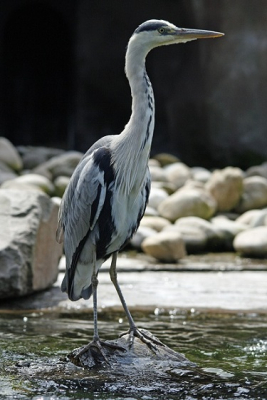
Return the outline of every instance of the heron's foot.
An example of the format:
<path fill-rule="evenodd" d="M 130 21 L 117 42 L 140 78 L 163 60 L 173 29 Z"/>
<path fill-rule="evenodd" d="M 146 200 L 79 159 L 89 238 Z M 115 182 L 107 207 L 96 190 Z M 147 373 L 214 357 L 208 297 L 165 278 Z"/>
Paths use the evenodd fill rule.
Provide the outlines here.
<path fill-rule="evenodd" d="M 98 339 L 94 339 L 94 340 L 81 348 L 78 349 L 73 352 L 73 358 L 77 360 L 83 355 L 87 352 L 89 353 L 88 356 L 91 357 L 98 362 L 105 362 L 109 365 L 108 355 L 116 350 L 124 352 L 128 351 L 123 347 L 119 345 Z"/>
<path fill-rule="evenodd" d="M 123 333 L 119 336 L 121 337 L 128 334 L 129 336 L 129 348 L 133 347 L 134 339 L 135 337 L 142 341 L 145 344 L 149 347 L 149 349 L 156 353 L 158 352 L 158 347 L 165 347 L 165 345 L 151 334 L 148 334 L 146 330 L 140 329 L 139 329 L 135 326 L 134 326 L 130 328 L 128 332 Z"/>

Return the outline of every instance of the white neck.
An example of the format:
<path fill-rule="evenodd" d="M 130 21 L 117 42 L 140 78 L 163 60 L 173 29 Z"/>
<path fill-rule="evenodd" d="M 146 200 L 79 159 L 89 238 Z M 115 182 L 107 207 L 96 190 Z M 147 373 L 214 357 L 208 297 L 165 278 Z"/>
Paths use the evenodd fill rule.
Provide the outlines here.
<path fill-rule="evenodd" d="M 129 42 L 126 54 L 125 72 L 130 84 L 132 99 L 132 113 L 130 119 L 122 133 L 116 137 L 114 152 L 114 167 L 119 178 L 120 184 L 124 186 L 126 191 L 129 192 L 134 184 L 139 184 L 136 180 L 137 174 L 143 179 L 146 171 L 148 158 L 150 151 L 154 128 L 154 99 L 153 90 L 145 68 L 145 58 L 149 50 L 134 41 L 134 36 Z M 143 168 L 143 174 L 139 173 Z"/>

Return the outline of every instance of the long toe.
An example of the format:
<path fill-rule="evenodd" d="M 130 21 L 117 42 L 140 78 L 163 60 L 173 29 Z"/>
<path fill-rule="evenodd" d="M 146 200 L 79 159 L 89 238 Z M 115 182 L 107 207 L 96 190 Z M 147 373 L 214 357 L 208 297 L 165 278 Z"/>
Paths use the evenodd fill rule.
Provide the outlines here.
<path fill-rule="evenodd" d="M 132 347 L 134 342 L 134 338 L 138 338 L 140 340 L 145 344 L 155 353 L 157 353 L 159 347 L 165 347 L 165 345 L 151 334 L 148 332 L 142 329 L 138 329 L 137 327 L 131 327 L 129 331 L 120 335 L 120 337 L 121 337 L 128 334 L 130 336 L 129 337 L 128 341 L 130 349 Z"/>

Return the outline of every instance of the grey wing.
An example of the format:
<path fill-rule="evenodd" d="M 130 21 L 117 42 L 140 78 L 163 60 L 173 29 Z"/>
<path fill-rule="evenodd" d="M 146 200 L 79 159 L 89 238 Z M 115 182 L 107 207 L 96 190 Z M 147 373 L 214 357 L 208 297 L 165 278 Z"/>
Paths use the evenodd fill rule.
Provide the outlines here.
<path fill-rule="evenodd" d="M 83 249 L 85 243 L 93 229 L 97 221 L 105 200 L 106 194 L 106 187 L 104 177 L 104 173 L 94 161 L 94 154 L 100 150 L 97 150 L 83 159 L 75 171 L 72 177 L 63 197 L 59 213 L 59 217 L 57 233 L 57 239 L 60 241 L 64 240 L 64 246 L 66 258 L 66 275 L 62 287 L 63 290 L 68 292 L 69 296 L 72 296 L 74 275 L 77 271 L 76 270 L 80 255 Z M 88 265 L 92 261 L 89 258 Z M 90 264 L 86 267 L 90 269 Z M 78 270 L 78 275 L 81 273 Z M 90 272 L 88 269 L 88 276 Z"/>

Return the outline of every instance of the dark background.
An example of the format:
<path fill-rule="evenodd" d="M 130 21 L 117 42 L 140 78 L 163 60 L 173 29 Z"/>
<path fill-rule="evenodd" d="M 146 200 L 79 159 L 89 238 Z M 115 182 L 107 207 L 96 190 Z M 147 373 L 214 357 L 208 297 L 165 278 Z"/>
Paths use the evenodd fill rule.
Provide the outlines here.
<path fill-rule="evenodd" d="M 135 1 L 111 0 L 94 1 L 86 0 L 0 0 L 0 136 L 5 136 L 16 145 L 40 145 L 85 151 L 95 140 L 104 135 L 120 133 L 129 118 L 131 103 L 129 86 L 123 71 L 125 50 L 129 37 L 139 24 L 150 18 L 166 19 L 179 26 L 224 31 L 225 37 L 159 48 L 152 51 L 147 60 L 147 69 L 154 88 L 156 103 L 156 123 L 152 154 L 166 150 L 178 156 L 189 165 L 199 165 L 211 168 L 229 165 L 235 165 L 245 168 L 266 160 L 267 154 L 267 0 L 146 0 Z"/>

